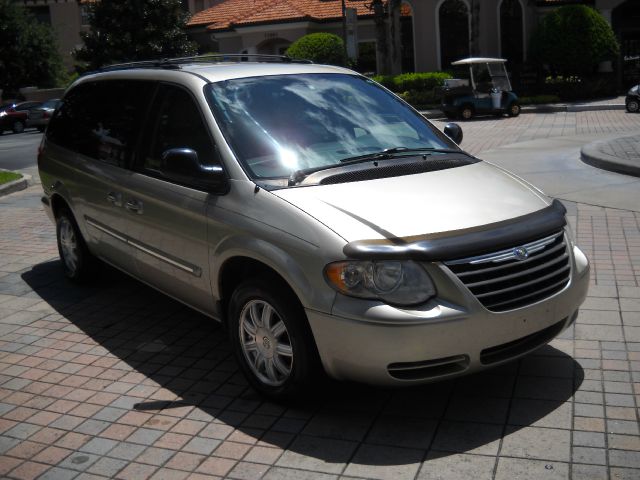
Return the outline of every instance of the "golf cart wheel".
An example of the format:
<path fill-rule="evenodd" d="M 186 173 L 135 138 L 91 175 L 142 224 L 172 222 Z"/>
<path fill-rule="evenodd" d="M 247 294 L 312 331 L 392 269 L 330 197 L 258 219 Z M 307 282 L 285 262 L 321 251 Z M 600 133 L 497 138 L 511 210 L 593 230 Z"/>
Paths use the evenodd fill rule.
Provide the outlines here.
<path fill-rule="evenodd" d="M 16 121 L 15 121 L 12 127 L 13 132 L 17 134 L 23 132 L 25 128 L 25 123 L 19 120 L 18 120 Z"/>
<path fill-rule="evenodd" d="M 520 114 L 521 110 L 521 106 L 517 103 L 512 103 L 510 107 L 509 108 L 508 115 L 511 117 L 516 117 Z"/>
<path fill-rule="evenodd" d="M 465 105 L 460 108 L 459 115 L 462 120 L 469 120 L 474 116 L 475 112 L 473 106 L 469 105 Z"/>
<path fill-rule="evenodd" d="M 631 100 L 626 103 L 626 110 L 631 113 L 637 113 L 640 109 L 640 102 L 637 100 Z"/>

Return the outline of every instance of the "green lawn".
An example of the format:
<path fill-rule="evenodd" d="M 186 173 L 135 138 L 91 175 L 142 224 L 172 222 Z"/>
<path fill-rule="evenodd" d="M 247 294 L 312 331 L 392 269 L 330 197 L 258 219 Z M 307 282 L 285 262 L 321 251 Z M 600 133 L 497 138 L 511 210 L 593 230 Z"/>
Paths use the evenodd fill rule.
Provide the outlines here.
<path fill-rule="evenodd" d="M 21 175 L 13 172 L 5 171 L 0 171 L 0 185 L 7 183 L 11 181 L 16 180 L 21 178 Z"/>

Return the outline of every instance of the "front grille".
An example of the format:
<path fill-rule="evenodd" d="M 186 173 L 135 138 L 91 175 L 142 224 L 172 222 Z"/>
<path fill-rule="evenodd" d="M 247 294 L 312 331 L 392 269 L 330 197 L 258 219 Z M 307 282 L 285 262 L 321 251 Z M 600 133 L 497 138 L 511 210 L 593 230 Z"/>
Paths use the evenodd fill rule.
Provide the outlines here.
<path fill-rule="evenodd" d="M 562 230 L 552 235 L 524 245 L 517 245 L 512 248 L 482 255 L 446 262 L 445 264 L 465 285 L 488 310 L 496 312 L 505 311 L 525 306 L 548 297 L 563 289 L 570 280 L 570 260 Z M 528 253 L 528 257 L 519 260 L 516 251 L 523 247 Z M 520 250 L 520 258 L 525 257 Z"/>

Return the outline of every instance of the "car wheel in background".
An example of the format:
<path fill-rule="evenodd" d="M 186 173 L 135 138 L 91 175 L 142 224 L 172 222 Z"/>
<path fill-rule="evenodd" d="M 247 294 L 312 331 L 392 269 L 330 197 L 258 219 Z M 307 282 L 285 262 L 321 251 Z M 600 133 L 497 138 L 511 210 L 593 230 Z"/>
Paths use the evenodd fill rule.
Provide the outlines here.
<path fill-rule="evenodd" d="M 626 103 L 626 110 L 631 113 L 637 113 L 640 109 L 640 101 L 636 100 L 631 100 Z"/>
<path fill-rule="evenodd" d="M 510 107 L 509 108 L 508 115 L 511 117 L 516 117 L 520 114 L 521 110 L 521 106 L 517 103 L 512 103 Z"/>
<path fill-rule="evenodd" d="M 15 121 L 12 127 L 13 132 L 17 134 L 20 133 L 24 132 L 25 126 L 24 122 L 20 120 L 16 120 L 18 121 Z"/>

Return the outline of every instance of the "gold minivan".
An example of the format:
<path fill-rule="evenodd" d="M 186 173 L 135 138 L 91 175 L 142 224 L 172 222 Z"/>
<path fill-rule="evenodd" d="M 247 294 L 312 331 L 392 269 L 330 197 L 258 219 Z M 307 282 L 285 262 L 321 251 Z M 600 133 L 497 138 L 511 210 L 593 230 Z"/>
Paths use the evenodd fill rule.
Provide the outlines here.
<path fill-rule="evenodd" d="M 546 344 L 574 321 L 588 289 L 589 265 L 567 225 L 564 207 L 521 179 L 460 150 L 461 129 L 450 123 L 442 133 L 410 106 L 372 80 L 344 68 L 291 61 L 285 57 L 243 56 L 239 58 L 193 58 L 115 66 L 80 78 L 69 88 L 50 122 L 41 149 L 39 165 L 48 213 L 56 224 L 59 250 L 66 276 L 77 281 L 89 279 L 98 258 L 226 325 L 240 367 L 254 388 L 276 399 L 293 395 L 316 381 L 323 370 L 332 377 L 382 385 L 410 385 L 448 378 L 503 364 Z"/>

